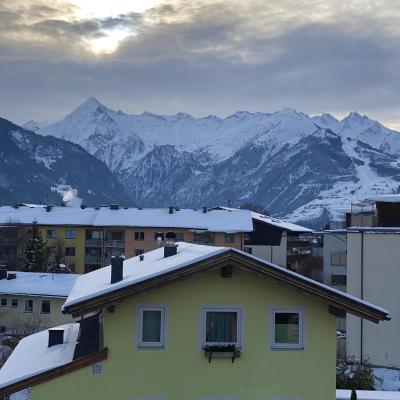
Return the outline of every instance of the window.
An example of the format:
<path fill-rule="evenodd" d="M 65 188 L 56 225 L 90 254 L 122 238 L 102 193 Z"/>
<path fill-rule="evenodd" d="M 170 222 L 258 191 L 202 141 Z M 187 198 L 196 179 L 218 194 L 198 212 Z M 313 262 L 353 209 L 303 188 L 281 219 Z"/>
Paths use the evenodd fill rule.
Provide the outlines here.
<path fill-rule="evenodd" d="M 184 241 L 184 233 L 182 232 L 177 232 L 176 235 L 176 241 L 179 242 Z"/>
<path fill-rule="evenodd" d="M 271 315 L 272 319 L 270 324 L 271 328 L 271 349 L 304 349 L 303 340 L 303 311 L 296 309 L 281 309 L 272 309 Z"/>
<path fill-rule="evenodd" d="M 331 252 L 331 265 L 346 266 L 347 264 L 347 253 L 345 252 Z"/>
<path fill-rule="evenodd" d="M 124 239 L 124 231 L 107 231 L 107 240 L 110 241 L 123 241 Z"/>
<path fill-rule="evenodd" d="M 17 307 L 18 305 L 18 299 L 11 299 L 11 307 Z"/>
<path fill-rule="evenodd" d="M 75 256 L 75 247 L 66 247 L 65 250 L 65 255 L 68 256 Z"/>
<path fill-rule="evenodd" d="M 25 300 L 25 305 L 24 312 L 28 313 L 32 313 L 33 309 L 33 300 Z"/>
<path fill-rule="evenodd" d="M 336 275 L 332 274 L 331 279 L 331 283 L 332 285 L 336 285 L 345 286 L 347 283 L 347 279 L 346 275 Z"/>
<path fill-rule="evenodd" d="M 209 307 L 207 306 L 202 308 L 202 337 L 203 345 L 224 345 L 233 344 L 241 348 L 242 310 L 240 307 Z"/>
<path fill-rule="evenodd" d="M 41 313 L 44 314 L 49 314 L 50 312 L 50 300 L 42 300 L 41 309 Z"/>
<path fill-rule="evenodd" d="M 245 253 L 252 254 L 252 248 L 250 247 L 244 247 L 244 249 L 243 249 Z"/>
<path fill-rule="evenodd" d="M 233 233 L 225 233 L 225 243 L 234 243 L 235 239 L 235 234 Z"/>
<path fill-rule="evenodd" d="M 1 298 L 0 302 L 0 306 L 2 307 L 6 307 L 8 303 L 8 302 L 7 298 Z"/>
<path fill-rule="evenodd" d="M 89 230 L 87 230 L 86 233 L 86 239 L 101 239 L 101 231 L 93 230 L 95 231 Z"/>
<path fill-rule="evenodd" d="M 92 364 L 90 368 L 91 368 L 91 375 L 94 376 L 98 376 L 103 375 L 103 364 L 101 363 L 94 363 L 96 364 Z"/>
<path fill-rule="evenodd" d="M 140 255 L 144 253 L 144 249 L 135 249 L 135 256 L 136 256 Z"/>
<path fill-rule="evenodd" d="M 138 329 L 137 334 L 137 348 L 165 348 L 166 346 L 166 306 L 150 305 L 148 306 L 139 306 L 138 311 L 138 316 L 137 325 Z"/>
<path fill-rule="evenodd" d="M 157 238 L 160 237 L 163 242 L 164 238 L 164 233 L 162 232 L 155 232 L 154 236 L 154 240 L 157 241 Z"/>
<path fill-rule="evenodd" d="M 145 232 L 137 232 L 137 230 L 134 234 L 134 237 L 136 241 L 143 241 L 145 237 Z"/>
<path fill-rule="evenodd" d="M 57 237 L 56 231 L 54 230 L 47 230 L 47 235 L 46 235 L 48 239 L 56 239 Z"/>
<path fill-rule="evenodd" d="M 65 238 L 68 239 L 75 239 L 76 237 L 76 231 L 74 230 L 65 230 Z"/>
<path fill-rule="evenodd" d="M 193 239 L 194 243 L 198 244 L 209 245 L 214 245 L 215 241 L 214 237 L 214 233 L 206 231 L 195 231 L 193 235 Z"/>

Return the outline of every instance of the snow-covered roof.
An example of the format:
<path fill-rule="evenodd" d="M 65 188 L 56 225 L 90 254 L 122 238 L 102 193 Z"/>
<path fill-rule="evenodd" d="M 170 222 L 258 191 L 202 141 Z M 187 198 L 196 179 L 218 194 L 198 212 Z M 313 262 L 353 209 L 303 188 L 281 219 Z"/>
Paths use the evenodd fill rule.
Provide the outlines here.
<path fill-rule="evenodd" d="M 76 281 L 79 275 L 80 274 L 52 273 L 26 272 L 15 272 L 17 278 L 13 279 L 4 279 L 0 280 L 0 294 L 16 295 L 39 296 L 67 297 Z"/>
<path fill-rule="evenodd" d="M 21 340 L 5 364 L 0 370 L 0 389 L 13 384 L 66 364 L 72 361 L 77 341 L 79 330 L 79 323 L 70 323 L 57 327 L 64 330 L 64 343 L 48 347 L 48 331 L 45 330 L 26 337 Z"/>
<path fill-rule="evenodd" d="M 357 390 L 357 399 L 360 400 L 400 400 L 400 392 L 388 391 L 375 391 Z M 336 390 L 336 400 L 351 400 L 351 390 Z"/>
<path fill-rule="evenodd" d="M 285 268 L 271 263 L 239 250 L 231 248 L 200 245 L 189 243 L 179 242 L 176 255 L 164 257 L 164 249 L 160 248 L 144 254 L 144 258 L 141 262 L 139 256 L 125 260 L 123 264 L 123 280 L 112 284 L 110 283 L 111 269 L 111 265 L 80 276 L 76 282 L 63 306 L 63 311 L 72 306 L 123 288 L 134 285 L 182 268 L 214 256 L 224 253 L 235 252 L 259 262 L 269 267 L 288 275 L 296 277 L 297 279 L 323 289 L 328 292 L 343 299 L 346 299 L 371 308 L 388 315 L 388 311 L 356 297 L 338 290 L 296 273 Z"/>
<path fill-rule="evenodd" d="M 174 210 L 171 215 L 168 208 L 124 208 L 112 209 L 108 207 L 93 208 L 65 207 L 53 207 L 48 212 L 45 207 L 37 207 L 22 205 L 17 208 L 9 206 L 0 206 L 0 224 L 31 224 L 35 220 L 41 225 L 97 226 L 154 227 L 199 229 L 206 230 L 213 232 L 251 232 L 253 228 L 251 216 L 251 212 L 247 210 L 237 210 L 233 211 L 225 210 L 209 210 L 205 213 L 201 210 L 184 209 Z"/>
<path fill-rule="evenodd" d="M 112 210 L 108 207 L 101 207 L 95 219 L 93 224 L 99 226 L 113 225 L 118 226 L 155 227 L 180 228 L 191 228 L 208 230 L 214 232 L 251 232 L 253 228 L 250 211 L 246 210 L 240 210 L 233 212 L 226 210 L 209 210 L 205 213 L 201 210 L 181 209 L 170 214 L 168 208 L 149 208 L 139 209 L 135 208 Z"/>
<path fill-rule="evenodd" d="M 285 230 L 293 232 L 304 233 L 308 233 L 314 232 L 310 229 L 302 226 L 270 216 L 269 216 L 252 211 L 249 211 L 251 213 L 251 217 L 256 220 L 261 221 L 265 223 L 279 228 Z M 224 210 L 233 212 L 242 211 L 247 211 L 237 208 L 222 206 L 218 206 L 213 210 Z"/>
<path fill-rule="evenodd" d="M 181 242 L 178 243 L 178 250 L 176 255 L 164 258 L 164 249 L 160 248 L 146 253 L 142 262 L 138 256 L 125 260 L 123 266 L 123 270 L 124 280 L 113 284 L 110 283 L 110 273 L 111 265 L 80 276 L 76 282 L 63 306 L 63 309 L 77 303 L 80 303 L 91 298 L 117 290 L 149 279 L 203 260 L 212 256 L 229 251 L 229 248 L 212 246 L 198 245 Z"/>
<path fill-rule="evenodd" d="M 366 198 L 366 201 L 375 202 L 379 202 L 396 203 L 400 203 L 400 194 L 393 194 L 389 195 L 381 195 L 373 196 Z"/>
<path fill-rule="evenodd" d="M 309 233 L 313 232 L 311 229 L 292 223 L 281 220 L 274 217 L 268 216 L 254 212 L 252 212 L 252 218 L 256 220 L 260 221 L 287 231 L 302 233 Z"/>

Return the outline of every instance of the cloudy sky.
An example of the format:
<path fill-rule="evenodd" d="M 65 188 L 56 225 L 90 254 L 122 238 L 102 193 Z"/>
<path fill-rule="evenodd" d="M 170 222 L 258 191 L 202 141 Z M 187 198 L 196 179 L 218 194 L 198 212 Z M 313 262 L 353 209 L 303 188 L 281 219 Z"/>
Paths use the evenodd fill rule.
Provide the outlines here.
<path fill-rule="evenodd" d="M 150 112 L 170 114 L 182 111 L 198 116 L 213 114 L 224 116 L 239 110 L 267 112 L 289 107 L 311 114 L 330 112 L 340 118 L 354 109 L 400 130 L 400 6 L 398 0 L 122 0 L 0 0 L 0 116 L 22 123 L 30 119 L 53 121 L 62 117 L 91 95 L 110 107 L 132 113 Z"/>

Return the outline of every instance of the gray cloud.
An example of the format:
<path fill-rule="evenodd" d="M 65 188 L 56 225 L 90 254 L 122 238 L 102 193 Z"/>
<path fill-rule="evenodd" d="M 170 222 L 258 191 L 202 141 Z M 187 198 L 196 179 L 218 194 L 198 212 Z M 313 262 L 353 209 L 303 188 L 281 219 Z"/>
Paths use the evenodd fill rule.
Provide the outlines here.
<path fill-rule="evenodd" d="M 7 10 L 16 23 L 12 34 L 0 34 L 0 84 L 5 95 L 0 97 L 1 115 L 22 123 L 29 119 L 55 119 L 61 117 L 92 94 L 108 105 L 130 112 L 150 111 L 162 113 L 189 112 L 199 116 L 213 113 L 225 115 L 240 109 L 255 111 L 273 111 L 288 105 L 309 113 L 329 111 L 340 115 L 354 109 L 395 125 L 400 116 L 398 110 L 400 78 L 398 15 L 393 1 L 368 2 L 351 1 L 339 7 L 337 1 L 300 1 L 294 11 L 290 1 L 205 1 L 171 1 L 142 14 L 133 13 L 102 19 L 64 21 L 56 9 L 43 7 L 29 10 L 36 16 L 30 25 L 18 10 Z M 94 56 L 83 45 L 85 40 L 103 36 L 104 31 L 119 28 L 135 30 L 137 34 L 124 40 L 116 52 L 106 56 Z M 36 41 L 27 41 L 23 36 L 28 33 L 38 36 Z"/>

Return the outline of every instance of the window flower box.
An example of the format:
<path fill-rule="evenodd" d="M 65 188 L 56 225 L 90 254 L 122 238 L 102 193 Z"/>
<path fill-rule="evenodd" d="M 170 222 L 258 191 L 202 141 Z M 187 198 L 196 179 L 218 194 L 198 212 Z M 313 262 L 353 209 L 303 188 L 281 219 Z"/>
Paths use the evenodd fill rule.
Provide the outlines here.
<path fill-rule="evenodd" d="M 209 363 L 211 362 L 212 358 L 229 358 L 233 361 L 231 362 L 233 363 L 235 359 L 241 356 L 241 353 L 239 349 L 234 345 L 207 345 L 203 348 L 204 350 L 205 355 L 208 359 Z"/>

